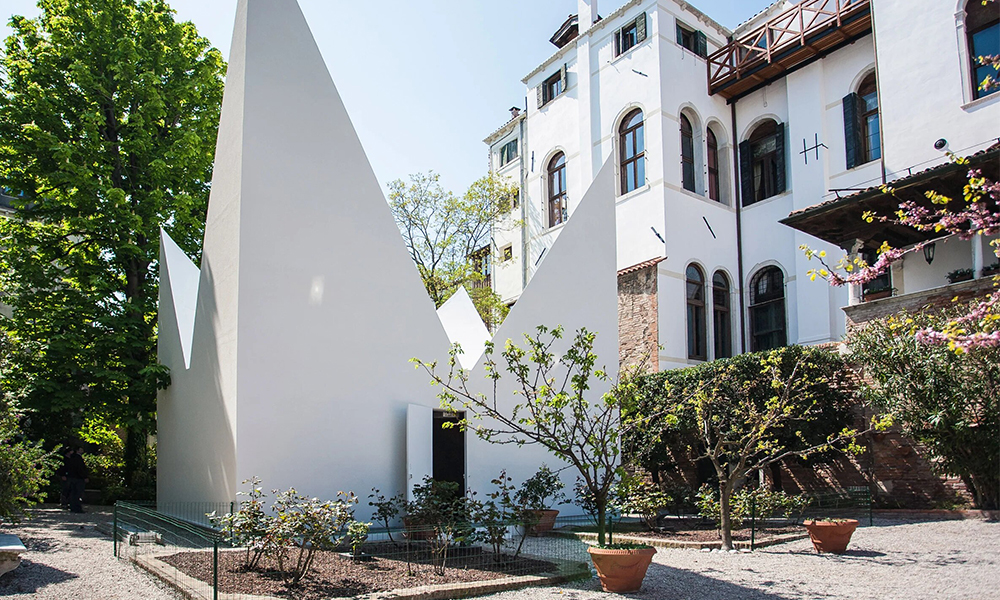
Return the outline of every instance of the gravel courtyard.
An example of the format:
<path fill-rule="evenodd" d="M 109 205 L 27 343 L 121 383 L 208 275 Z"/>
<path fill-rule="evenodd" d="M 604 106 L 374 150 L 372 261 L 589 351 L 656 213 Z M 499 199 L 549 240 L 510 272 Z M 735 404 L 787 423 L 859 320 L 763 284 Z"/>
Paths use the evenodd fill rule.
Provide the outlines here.
<path fill-rule="evenodd" d="M 557 588 L 524 590 L 493 595 L 489 600 L 610 600 L 623 598 L 657 600 L 814 600 L 818 599 L 871 600 L 965 599 L 972 600 L 1000 599 L 1000 523 L 979 521 L 937 521 L 906 524 L 876 519 L 875 527 L 859 528 L 855 533 L 848 553 L 840 556 L 815 554 L 808 539 L 762 549 L 752 553 L 713 553 L 676 549 L 659 549 L 640 593 L 625 595 L 602 593 L 596 580 Z"/>
<path fill-rule="evenodd" d="M 611 600 L 625 598 L 649 600 L 697 599 L 781 600 L 848 599 L 854 600 L 937 599 L 1000 599 L 1000 523 L 973 520 L 906 523 L 876 520 L 876 527 L 859 528 L 846 556 L 816 555 L 807 539 L 748 553 L 729 554 L 659 549 L 640 594 L 623 595 L 601 593 L 595 580 L 561 587 L 530 589 L 488 596 L 492 600 Z M 179 597 L 153 578 L 126 562 L 113 559 L 110 539 L 95 530 L 96 522 L 111 519 L 107 510 L 78 515 L 44 507 L 31 521 L 7 530 L 20 536 L 29 549 L 20 568 L 0 578 L 0 596 L 30 596 L 39 600 L 76 599 L 122 600 L 126 599 L 173 600 Z"/>
<path fill-rule="evenodd" d="M 18 535 L 29 551 L 22 555 L 22 566 L 0 578 L 0 597 L 13 596 L 24 596 L 42 600 L 175 600 L 180 597 L 156 580 L 127 562 L 114 559 L 111 538 L 95 530 L 96 523 L 112 521 L 110 510 L 85 507 L 91 512 L 75 514 L 55 508 L 42 508 L 33 511 L 33 518 L 15 527 L 5 528 L 4 532 Z"/>

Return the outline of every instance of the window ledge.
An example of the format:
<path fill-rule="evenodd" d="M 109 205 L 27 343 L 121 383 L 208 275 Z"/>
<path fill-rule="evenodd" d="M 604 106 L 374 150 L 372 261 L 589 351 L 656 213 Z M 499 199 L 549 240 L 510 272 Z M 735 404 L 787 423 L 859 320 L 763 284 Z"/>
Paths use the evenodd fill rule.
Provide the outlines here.
<path fill-rule="evenodd" d="M 741 209 L 746 210 L 753 208 L 763 205 L 771 203 L 781 198 L 787 197 L 791 197 L 792 191 L 787 189 L 786 191 L 757 202 L 753 203 L 749 205 L 743 205 Z"/>
<path fill-rule="evenodd" d="M 647 182 L 644 186 L 635 189 L 625 194 L 619 195 L 616 199 L 616 204 L 624 202 L 650 189 L 651 185 Z"/>
<path fill-rule="evenodd" d="M 647 35 L 647 39 L 633 46 L 624 52 L 617 56 L 612 58 L 612 60 L 608 64 L 612 65 L 629 56 L 637 49 L 648 44 L 651 38 Z"/>
<path fill-rule="evenodd" d="M 989 104 L 996 100 L 1000 99 L 1000 91 L 998 91 L 984 97 L 973 100 L 961 106 L 961 110 L 969 110 L 974 109 L 986 104 Z"/>

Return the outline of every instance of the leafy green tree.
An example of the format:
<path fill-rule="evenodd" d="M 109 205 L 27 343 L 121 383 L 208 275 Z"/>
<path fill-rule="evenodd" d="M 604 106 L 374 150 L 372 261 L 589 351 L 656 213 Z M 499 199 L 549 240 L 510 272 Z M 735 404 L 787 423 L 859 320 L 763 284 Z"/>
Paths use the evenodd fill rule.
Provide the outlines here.
<path fill-rule="evenodd" d="M 156 390 L 168 384 L 169 374 L 156 361 L 156 324 L 159 230 L 163 226 L 191 257 L 200 255 L 225 68 L 221 54 L 189 23 L 176 23 L 172 10 L 161 0 L 40 0 L 41 15 L 36 20 L 14 15 L 0 61 L 0 186 L 20 192 L 15 217 L 0 220 L 0 283 L 13 316 L 0 322 L 14 347 L 11 363 L 3 374 L 4 392 L 31 415 L 35 429 L 79 425 L 79 418 L 112 423 L 124 432 L 126 485 L 142 464 L 148 434 L 154 431 Z"/>
<path fill-rule="evenodd" d="M 627 405 L 623 415 L 628 432 L 657 432 L 661 435 L 689 441 L 695 454 L 710 460 L 718 479 L 720 514 L 719 524 L 723 549 L 732 549 L 732 497 L 738 483 L 754 472 L 791 457 L 805 457 L 828 450 L 839 444 L 850 444 L 861 433 L 845 425 L 853 396 L 842 383 L 845 379 L 844 363 L 837 354 L 821 349 L 792 346 L 769 351 L 742 355 L 656 375 L 662 382 L 661 392 L 651 404 Z"/>
<path fill-rule="evenodd" d="M 461 286 L 465 286 L 486 324 L 493 330 L 509 312 L 496 293 L 482 285 L 485 279 L 483 261 L 498 262 L 492 241 L 494 231 L 507 227 L 515 227 L 518 222 L 511 215 L 518 193 L 517 186 L 508 180 L 491 173 L 474 182 L 463 196 L 459 197 L 441 187 L 437 173 L 411 175 L 408 184 L 398 179 L 389 183 L 389 203 L 396 222 L 412 259 L 416 265 L 429 295 L 438 308 Z"/>
<path fill-rule="evenodd" d="M 851 351 L 850 360 L 863 367 L 866 376 L 864 392 L 874 404 L 893 416 L 905 435 L 923 444 L 934 458 L 933 463 L 938 472 L 960 476 L 973 496 L 976 506 L 983 509 L 1000 509 L 1000 347 L 980 346 L 956 353 L 944 345 L 923 343 L 917 336 L 918 331 L 939 328 L 964 310 L 960 307 L 941 314 L 899 314 L 871 321 L 849 332 L 847 342 Z"/>

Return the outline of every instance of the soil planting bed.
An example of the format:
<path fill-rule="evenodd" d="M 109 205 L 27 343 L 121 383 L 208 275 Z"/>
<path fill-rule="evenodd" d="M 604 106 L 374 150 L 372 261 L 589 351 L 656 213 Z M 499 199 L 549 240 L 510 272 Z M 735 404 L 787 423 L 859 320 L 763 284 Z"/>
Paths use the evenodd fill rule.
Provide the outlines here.
<path fill-rule="evenodd" d="M 450 553 L 444 575 L 440 575 L 435 571 L 429 551 L 411 544 L 410 563 L 408 568 L 405 545 L 394 547 L 387 543 L 373 546 L 365 545 L 365 552 L 375 556 L 371 561 L 355 562 L 334 552 L 317 552 L 310 573 L 294 588 L 286 587 L 275 561 L 262 560 L 260 569 L 250 572 L 243 568 L 245 553 L 238 551 L 219 552 L 219 590 L 226 593 L 262 595 L 309 600 L 343 597 L 429 585 L 495 580 L 513 575 L 529 575 L 557 572 L 556 564 L 522 557 L 513 563 L 505 556 L 504 564 L 498 564 L 497 556 L 488 552 L 456 550 Z M 189 576 L 204 582 L 212 582 L 211 552 L 185 552 L 157 558 Z M 387 553 L 394 558 L 384 558 Z"/>
<path fill-rule="evenodd" d="M 719 531 L 711 524 L 704 524 L 696 522 L 682 523 L 673 522 L 668 526 L 652 532 L 646 527 L 630 523 L 618 525 L 614 529 L 613 534 L 625 536 L 632 538 L 643 538 L 681 542 L 719 542 L 721 538 Z M 804 528 L 798 525 L 757 527 L 754 536 L 757 541 L 765 541 L 770 538 L 787 534 L 804 533 Z M 751 537 L 751 530 L 748 526 L 741 529 L 732 531 L 732 537 L 734 541 L 749 541 Z M 580 527 L 572 530 L 584 533 L 593 533 L 593 527 Z"/>

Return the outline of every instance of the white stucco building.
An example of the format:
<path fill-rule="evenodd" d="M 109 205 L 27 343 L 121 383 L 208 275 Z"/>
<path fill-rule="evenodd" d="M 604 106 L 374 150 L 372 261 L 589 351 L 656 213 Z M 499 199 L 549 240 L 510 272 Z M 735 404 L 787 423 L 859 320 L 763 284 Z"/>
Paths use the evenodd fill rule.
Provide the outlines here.
<path fill-rule="evenodd" d="M 1000 53 L 1000 8 L 973 0 L 780 0 L 731 32 L 683 0 L 633 0 L 598 11 L 597 0 L 578 0 L 578 12 L 561 25 L 551 41 L 559 49 L 525 76 L 526 101 L 507 123 L 486 138 L 492 169 L 520 183 L 519 228 L 497 228 L 492 285 L 507 302 L 516 302 L 604 160 L 615 164 L 622 361 L 633 362 L 648 353 L 661 370 L 787 343 L 816 344 L 838 341 L 845 331 L 845 306 L 889 301 L 915 307 L 929 293 L 953 294 L 945 274 L 969 268 L 977 290 L 994 260 L 985 240 L 937 242 L 933 262 L 913 255 L 866 289 L 838 289 L 805 276 L 814 266 L 799 248 L 803 243 L 834 255 L 875 250 L 885 238 L 899 247 L 926 239 L 862 222 L 864 210 L 891 210 L 899 203 L 870 188 L 888 182 L 918 199 L 937 184 L 959 194 L 964 170 L 950 168 L 945 151 L 976 158 L 985 168 L 997 170 L 1000 129 L 1000 93 L 987 94 L 976 85 L 990 70 L 974 64 L 974 55 Z"/>

